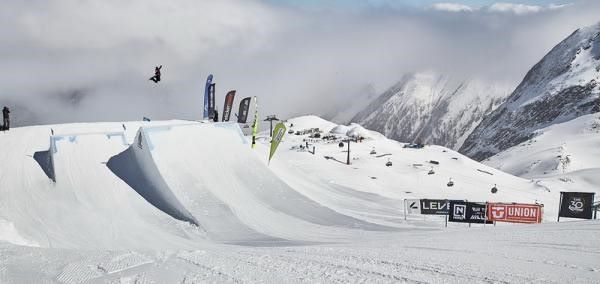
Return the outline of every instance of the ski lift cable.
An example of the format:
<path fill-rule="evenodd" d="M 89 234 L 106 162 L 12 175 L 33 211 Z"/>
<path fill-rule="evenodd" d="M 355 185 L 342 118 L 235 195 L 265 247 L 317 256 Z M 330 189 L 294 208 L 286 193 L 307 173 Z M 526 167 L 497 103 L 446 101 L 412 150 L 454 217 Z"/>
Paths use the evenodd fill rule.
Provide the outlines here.
<path fill-rule="evenodd" d="M 469 184 L 475 186 L 483 186 L 487 187 L 490 186 L 490 183 L 487 183 L 478 179 L 473 178 L 469 176 L 467 176 L 459 172 L 443 169 L 441 167 L 437 167 L 440 174 L 446 174 L 453 177 L 461 177 L 461 183 L 464 183 Z M 518 189 L 501 183 L 495 182 L 497 188 L 508 189 L 508 190 L 520 193 L 521 194 L 526 193 L 528 193 L 523 191 L 523 189 Z"/>
<path fill-rule="evenodd" d="M 439 170 L 442 172 L 451 173 L 453 177 L 454 176 L 460 176 L 461 178 L 461 183 L 464 183 L 469 184 L 473 186 L 490 186 L 490 184 L 468 176 L 466 176 L 458 172 L 451 171 L 445 170 Z M 496 182 L 496 187 L 499 188 L 506 189 L 513 192 L 517 192 L 521 194 L 525 193 L 529 193 L 528 192 L 524 192 L 522 189 L 518 189 L 502 184 Z M 532 193 L 529 194 L 533 195 Z"/>

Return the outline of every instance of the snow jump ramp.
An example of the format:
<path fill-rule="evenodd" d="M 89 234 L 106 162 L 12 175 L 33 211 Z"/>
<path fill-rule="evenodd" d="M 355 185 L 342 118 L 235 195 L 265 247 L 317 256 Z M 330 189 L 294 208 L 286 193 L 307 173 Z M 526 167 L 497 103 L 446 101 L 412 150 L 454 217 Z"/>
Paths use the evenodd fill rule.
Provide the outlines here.
<path fill-rule="evenodd" d="M 216 241 L 249 245 L 293 241 L 310 242 L 335 241 L 349 235 L 348 231 L 387 231 L 395 229 L 370 223 L 340 214 L 305 197 L 286 184 L 261 162 L 251 150 L 237 123 L 189 123 L 187 124 L 140 128 L 134 141 L 127 150 L 110 159 L 108 166 L 112 171 L 144 196 L 144 192 L 172 192 L 171 203 L 180 203 L 190 214 L 182 211 L 180 215 L 168 213 L 181 220 L 191 220 L 206 230 L 210 238 Z M 144 197 L 162 210 L 156 203 Z"/>
<path fill-rule="evenodd" d="M 152 159 L 149 149 L 150 145 L 146 143 L 147 140 L 145 131 L 139 130 L 133 143 L 124 151 L 110 159 L 107 164 L 109 169 L 132 188 L 146 200 L 159 209 L 171 216 L 179 220 L 185 221 L 193 224 L 199 226 L 198 222 L 185 208 L 178 200 L 170 190 L 168 186 L 161 177 Z"/>
<path fill-rule="evenodd" d="M 40 191 L 32 194 L 27 210 L 19 210 L 20 214 L 27 214 L 18 218 L 32 218 L 41 222 L 30 222 L 42 227 L 29 230 L 38 242 L 52 247 L 119 248 L 134 248 L 159 247 L 174 240 L 182 247 L 192 247 L 192 237 L 185 232 L 186 228 L 144 200 L 122 181 L 106 168 L 106 164 L 109 158 L 126 149 L 128 145 L 123 132 L 98 132 L 96 133 L 80 133 L 51 136 L 48 156 L 44 161 L 48 163 L 55 182 L 48 181 L 43 188 L 36 188 Z M 198 239 L 204 238 L 200 233 Z"/>

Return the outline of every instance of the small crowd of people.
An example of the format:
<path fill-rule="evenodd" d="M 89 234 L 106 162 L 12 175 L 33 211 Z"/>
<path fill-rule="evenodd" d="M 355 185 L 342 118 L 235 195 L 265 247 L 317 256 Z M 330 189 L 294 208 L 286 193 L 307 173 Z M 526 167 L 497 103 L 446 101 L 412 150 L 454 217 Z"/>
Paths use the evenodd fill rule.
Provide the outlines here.
<path fill-rule="evenodd" d="M 2 126 L 1 129 L 3 131 L 9 130 L 10 126 L 10 111 L 8 107 L 6 106 L 4 106 L 2 110 L 3 120 Z"/>

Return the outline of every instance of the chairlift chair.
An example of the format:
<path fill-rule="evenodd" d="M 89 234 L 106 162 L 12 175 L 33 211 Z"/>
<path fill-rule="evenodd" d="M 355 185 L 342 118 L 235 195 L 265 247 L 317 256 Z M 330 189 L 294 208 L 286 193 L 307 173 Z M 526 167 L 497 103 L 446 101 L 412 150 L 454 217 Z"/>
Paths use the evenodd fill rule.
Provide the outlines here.
<path fill-rule="evenodd" d="M 496 193 L 498 192 L 498 189 L 495 183 L 494 185 L 491 189 L 491 193 L 495 194 Z"/>
<path fill-rule="evenodd" d="M 433 168 L 433 167 L 429 170 L 428 175 L 432 175 L 436 173 L 435 172 Z"/>
<path fill-rule="evenodd" d="M 372 149 L 370 153 L 371 155 L 375 155 L 376 153 L 375 149 Z"/>
<path fill-rule="evenodd" d="M 388 167 L 392 166 L 392 162 L 388 159 L 388 160 L 385 165 Z"/>
<path fill-rule="evenodd" d="M 447 185 L 448 187 L 452 187 L 454 184 L 454 183 L 450 177 L 449 183 L 448 181 Z"/>

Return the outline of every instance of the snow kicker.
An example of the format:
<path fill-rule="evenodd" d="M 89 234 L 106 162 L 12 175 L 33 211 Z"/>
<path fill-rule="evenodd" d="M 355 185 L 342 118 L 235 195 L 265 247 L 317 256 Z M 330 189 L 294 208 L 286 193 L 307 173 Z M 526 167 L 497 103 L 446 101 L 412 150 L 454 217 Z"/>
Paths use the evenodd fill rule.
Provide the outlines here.
<path fill-rule="evenodd" d="M 140 128 L 136 136 L 134 144 L 130 145 L 125 151 L 113 157 L 108 161 L 107 165 L 109 169 L 143 197 L 145 199 L 159 209 L 173 217 L 179 220 L 190 222 L 195 225 L 199 225 L 198 221 L 189 213 L 174 195 L 164 181 L 154 163 L 150 152 L 152 147 L 151 143 L 148 139 L 144 128 Z"/>
<path fill-rule="evenodd" d="M 259 244 L 268 242 L 277 244 L 286 240 L 317 242 L 336 237 L 337 231 L 359 229 L 363 230 L 382 231 L 394 230 L 394 228 L 373 224 L 340 214 L 305 197 L 289 186 L 272 172 L 247 146 L 247 142 L 237 123 L 217 123 L 215 124 L 195 124 L 175 126 L 153 130 L 144 128 L 146 143 L 151 145 L 148 151 L 159 175 L 177 198 L 207 232 L 211 239 L 232 243 Z M 331 231 L 331 226 L 338 228 Z"/>

